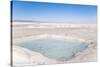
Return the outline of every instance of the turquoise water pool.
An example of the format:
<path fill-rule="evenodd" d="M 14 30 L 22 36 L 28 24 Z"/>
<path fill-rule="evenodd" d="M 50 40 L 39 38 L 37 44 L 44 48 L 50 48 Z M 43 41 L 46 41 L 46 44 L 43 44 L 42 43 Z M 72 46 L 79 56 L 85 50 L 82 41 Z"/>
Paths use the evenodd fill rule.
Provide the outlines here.
<path fill-rule="evenodd" d="M 71 58 L 74 57 L 75 53 L 80 52 L 87 48 L 88 47 L 87 44 L 79 41 L 66 41 L 62 39 L 58 39 L 44 38 L 45 39 L 41 39 L 33 40 L 29 41 L 17 44 L 18 46 L 26 48 L 32 51 L 34 51 L 40 53 L 45 56 L 49 58 L 56 59 L 57 60 L 66 61 Z"/>

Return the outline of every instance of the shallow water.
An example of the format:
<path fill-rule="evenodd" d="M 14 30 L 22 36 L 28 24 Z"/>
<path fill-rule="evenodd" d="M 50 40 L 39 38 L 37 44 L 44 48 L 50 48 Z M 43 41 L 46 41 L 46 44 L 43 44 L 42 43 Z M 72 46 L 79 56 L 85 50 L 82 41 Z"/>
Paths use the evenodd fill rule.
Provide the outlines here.
<path fill-rule="evenodd" d="M 75 53 L 82 51 L 88 47 L 87 44 L 79 41 L 66 41 L 62 39 L 57 39 L 43 38 L 45 39 L 41 39 L 33 40 L 29 41 L 17 44 L 18 46 L 26 48 L 32 51 L 38 52 L 47 57 L 50 58 L 58 60 L 65 61 L 73 57 L 74 57 Z"/>

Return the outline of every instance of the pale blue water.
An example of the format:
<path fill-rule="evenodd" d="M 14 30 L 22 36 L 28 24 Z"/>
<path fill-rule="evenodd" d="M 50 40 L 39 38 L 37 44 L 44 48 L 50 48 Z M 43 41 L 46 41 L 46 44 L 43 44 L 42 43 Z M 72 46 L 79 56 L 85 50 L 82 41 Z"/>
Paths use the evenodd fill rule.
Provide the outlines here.
<path fill-rule="evenodd" d="M 18 44 L 18 46 L 26 48 L 32 51 L 38 52 L 47 57 L 50 58 L 58 60 L 62 60 L 65 61 L 71 58 L 75 55 L 75 53 L 82 51 L 88 47 L 86 43 L 84 43 L 77 41 L 66 41 L 62 39 L 63 40 L 59 39 L 53 39 L 47 38 L 49 39 L 43 39 L 33 40 L 25 42 Z"/>

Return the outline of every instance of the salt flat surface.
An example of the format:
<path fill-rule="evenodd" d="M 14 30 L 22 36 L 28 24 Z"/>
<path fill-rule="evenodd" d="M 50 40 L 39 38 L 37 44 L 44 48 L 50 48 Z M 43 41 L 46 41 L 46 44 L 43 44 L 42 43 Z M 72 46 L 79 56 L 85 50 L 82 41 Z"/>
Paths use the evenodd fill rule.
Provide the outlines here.
<path fill-rule="evenodd" d="M 25 65 L 23 64 L 32 65 L 47 64 L 63 63 L 69 63 L 84 62 L 89 62 L 96 61 L 97 59 L 97 29 L 96 24 L 92 25 L 94 24 L 56 24 L 58 25 L 54 24 L 38 24 L 40 25 L 34 24 L 25 24 L 21 23 L 23 24 L 17 23 L 19 24 L 13 24 L 13 44 L 15 49 L 13 50 L 14 54 L 13 56 L 16 56 L 13 58 L 15 59 L 14 62 L 15 67 L 17 65 Z M 64 38 L 66 40 L 72 40 L 76 39 L 80 41 L 84 41 L 84 42 L 88 43 L 88 48 L 82 52 L 79 52 L 79 53 L 75 55 L 75 57 L 67 61 L 63 61 L 63 62 L 48 58 L 44 56 L 43 55 L 36 52 L 31 51 L 24 48 L 17 48 L 19 47 L 15 44 L 18 43 L 23 42 L 29 40 L 31 40 L 35 38 L 36 39 L 43 38 L 45 37 L 60 38 Z M 19 62 L 20 61 L 22 62 Z"/>

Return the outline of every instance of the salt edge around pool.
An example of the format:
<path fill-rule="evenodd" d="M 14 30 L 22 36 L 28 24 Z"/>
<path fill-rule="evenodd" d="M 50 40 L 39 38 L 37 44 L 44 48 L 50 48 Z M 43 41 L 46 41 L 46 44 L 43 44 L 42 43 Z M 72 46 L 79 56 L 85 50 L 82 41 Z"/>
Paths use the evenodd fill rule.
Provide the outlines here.
<path fill-rule="evenodd" d="M 87 41 L 81 38 L 73 36 L 61 35 L 48 34 L 40 34 L 42 35 L 30 36 L 29 36 L 21 38 L 17 38 L 13 39 L 13 44 L 27 41 L 28 40 L 34 40 L 44 38 L 48 38 L 48 37 L 52 38 L 56 38 L 68 40 L 75 40 L 87 43 Z"/>
<path fill-rule="evenodd" d="M 49 36 L 50 38 L 61 38 L 61 39 L 65 39 L 65 40 L 77 40 L 77 41 L 85 42 L 86 43 L 87 41 L 85 41 L 85 40 L 77 37 L 65 36 L 64 35 L 54 35 L 54 34 L 53 35 L 49 35 L 49 34 L 41 34 L 41 35 L 37 35 L 37 36 L 24 37 L 24 38 L 16 39 L 16 41 L 14 42 L 14 44 L 17 43 L 23 42 L 28 40 L 36 40 L 37 39 L 45 38 L 45 37 L 48 38 Z M 28 50 L 30 53 L 33 53 L 29 50 L 25 48 L 23 48 L 21 47 L 22 49 L 25 49 L 26 52 Z M 59 62 L 58 60 L 56 63 L 63 63 L 63 62 Z M 49 58 L 49 60 L 52 60 Z M 44 57 L 47 58 L 47 57 Z M 34 64 L 32 63 L 32 64 Z M 14 45 L 15 46 L 15 45 Z M 42 54 L 41 54 L 42 55 Z M 55 61 L 56 61 L 56 60 Z M 50 64 L 50 63 L 49 63 Z M 55 63 L 54 63 L 55 64 Z M 30 64 L 29 64 L 30 65 Z"/>

